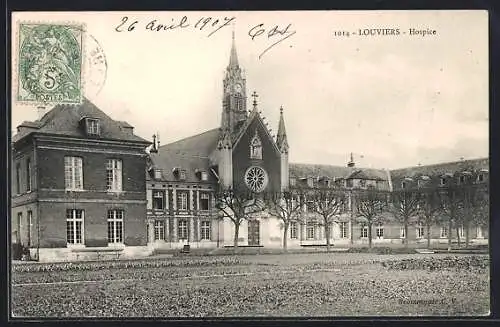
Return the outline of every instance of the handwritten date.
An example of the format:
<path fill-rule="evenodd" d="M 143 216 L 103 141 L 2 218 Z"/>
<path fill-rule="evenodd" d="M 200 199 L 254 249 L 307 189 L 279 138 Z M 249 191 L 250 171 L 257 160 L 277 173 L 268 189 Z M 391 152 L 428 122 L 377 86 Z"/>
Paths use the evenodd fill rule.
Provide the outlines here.
<path fill-rule="evenodd" d="M 179 19 L 172 18 L 170 22 L 161 22 L 154 18 L 144 25 L 144 29 L 146 30 L 155 32 L 166 31 L 189 28 L 195 29 L 201 31 L 205 30 L 209 31 L 207 36 L 209 37 L 228 25 L 235 20 L 235 17 L 225 17 L 221 18 L 213 17 L 202 17 L 194 21 L 190 22 L 188 16 L 183 16 Z M 135 30 L 139 20 L 130 20 L 128 16 L 124 16 L 119 24 L 115 28 L 115 32 L 131 32 Z"/>

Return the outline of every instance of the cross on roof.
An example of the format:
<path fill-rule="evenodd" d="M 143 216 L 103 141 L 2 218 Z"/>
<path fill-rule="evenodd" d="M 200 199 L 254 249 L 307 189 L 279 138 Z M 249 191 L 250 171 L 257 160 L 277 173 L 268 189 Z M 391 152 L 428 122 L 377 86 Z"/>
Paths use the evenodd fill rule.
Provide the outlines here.
<path fill-rule="evenodd" d="M 253 106 L 256 107 L 257 105 L 257 100 L 258 94 L 254 91 L 251 96 L 252 96 L 254 100 L 253 101 Z"/>

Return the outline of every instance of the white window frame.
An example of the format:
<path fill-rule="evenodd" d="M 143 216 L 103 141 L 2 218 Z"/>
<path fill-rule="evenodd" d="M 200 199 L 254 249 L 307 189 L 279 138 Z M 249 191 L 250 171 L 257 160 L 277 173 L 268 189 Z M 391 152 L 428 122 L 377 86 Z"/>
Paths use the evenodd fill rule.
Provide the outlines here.
<path fill-rule="evenodd" d="M 306 225 L 306 238 L 307 240 L 311 240 L 315 239 L 316 230 L 316 226 L 314 223 L 310 222 L 309 221 Z"/>
<path fill-rule="evenodd" d="M 290 221 L 290 239 L 298 239 L 298 223 L 296 221 L 292 221 L 291 223 Z"/>
<path fill-rule="evenodd" d="M 154 223 L 154 240 L 157 241 L 159 240 L 164 241 L 165 239 L 165 221 L 163 220 L 155 220 Z"/>
<path fill-rule="evenodd" d="M 189 224 L 187 219 L 179 219 L 178 222 L 177 231 L 178 239 L 181 240 L 188 240 L 189 234 Z"/>
<path fill-rule="evenodd" d="M 417 226 L 416 227 L 416 237 L 417 239 L 421 239 L 425 237 L 425 230 L 423 226 L 419 225 Z"/>
<path fill-rule="evenodd" d="M 465 230 L 464 226 L 460 226 L 458 229 L 458 233 L 460 237 L 461 238 L 465 238 Z"/>
<path fill-rule="evenodd" d="M 84 210 L 80 209 L 66 209 L 66 240 L 68 246 L 80 246 L 85 244 L 84 239 L 84 218 L 85 214 Z M 71 232 L 71 240 L 69 237 Z M 78 231 L 78 225 L 80 226 Z"/>
<path fill-rule="evenodd" d="M 108 244 L 123 244 L 124 224 L 124 218 L 123 220 L 124 212 L 122 209 L 111 209 L 113 210 L 108 210 L 107 214 L 108 230 Z"/>
<path fill-rule="evenodd" d="M 344 239 L 347 238 L 348 238 L 349 228 L 348 223 L 346 222 L 340 222 L 340 238 Z"/>
<path fill-rule="evenodd" d="M 201 181 L 207 181 L 208 179 L 208 173 L 206 171 L 202 171 L 200 177 Z"/>
<path fill-rule="evenodd" d="M 27 212 L 28 228 L 27 227 L 28 235 L 28 246 L 31 246 L 32 234 L 33 217 L 33 213 L 32 210 L 28 210 Z"/>
<path fill-rule="evenodd" d="M 484 236 L 482 226 L 477 226 L 476 229 L 476 238 L 479 239 L 484 239 Z"/>
<path fill-rule="evenodd" d="M 122 192 L 122 159 L 108 159 L 106 166 L 106 176 L 107 192 Z"/>
<path fill-rule="evenodd" d="M 179 179 L 182 180 L 186 180 L 186 170 L 182 169 L 179 172 Z"/>
<path fill-rule="evenodd" d="M 180 211 L 188 211 L 189 206 L 188 203 L 188 192 L 186 191 L 177 191 L 177 200 L 176 198 L 177 204 L 177 210 Z"/>
<path fill-rule="evenodd" d="M 440 238 L 448 238 L 448 232 L 449 232 L 447 227 L 443 226 L 441 226 L 440 231 Z"/>
<path fill-rule="evenodd" d="M 83 158 L 74 156 L 64 156 L 65 178 L 65 189 L 72 191 L 79 191 L 83 190 Z"/>
<path fill-rule="evenodd" d="M 360 232 L 361 238 L 368 238 L 368 227 L 367 225 L 363 225 L 362 227 L 361 225 Z"/>
<path fill-rule="evenodd" d="M 383 239 L 384 237 L 384 228 L 383 224 L 377 224 L 376 227 L 376 237 L 379 239 Z"/>
<path fill-rule="evenodd" d="M 210 209 L 210 194 L 206 192 L 200 192 L 200 206 L 199 210 L 202 211 L 209 211 Z M 202 201 L 206 201 L 207 205 L 207 207 L 206 209 L 202 209 Z"/>
<path fill-rule="evenodd" d="M 20 181 L 21 175 L 20 177 L 21 171 L 21 167 L 20 163 L 17 163 L 16 166 L 16 194 L 20 194 L 22 193 L 21 188 L 21 179 Z"/>
<path fill-rule="evenodd" d="M 445 186 L 446 184 L 446 178 L 445 177 L 441 177 L 440 180 L 440 186 Z"/>
<path fill-rule="evenodd" d="M 153 210 L 166 210 L 166 200 L 165 191 L 163 190 L 153 190 L 152 194 L 153 200 L 152 206 Z M 157 208 L 156 205 L 158 203 L 158 199 L 161 199 L 161 208 Z"/>
<path fill-rule="evenodd" d="M 203 240 L 211 240 L 211 221 L 209 220 L 202 220 L 200 224 L 200 239 Z"/>
<path fill-rule="evenodd" d="M 86 121 L 86 130 L 88 135 L 99 135 L 100 133 L 100 127 L 99 120 L 97 119 L 87 118 Z"/>

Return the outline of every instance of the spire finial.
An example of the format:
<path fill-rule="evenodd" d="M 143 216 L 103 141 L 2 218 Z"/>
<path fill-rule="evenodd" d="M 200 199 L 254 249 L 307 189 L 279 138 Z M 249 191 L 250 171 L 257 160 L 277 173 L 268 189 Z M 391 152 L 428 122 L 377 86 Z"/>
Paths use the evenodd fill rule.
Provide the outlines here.
<path fill-rule="evenodd" d="M 258 93 L 257 95 L 256 91 L 254 91 L 251 96 L 253 97 L 253 104 L 255 110 L 257 107 L 257 101 Z"/>
<path fill-rule="evenodd" d="M 236 49 L 235 40 L 235 25 L 233 21 L 232 26 L 232 43 L 231 47 L 230 60 L 229 67 L 238 67 L 238 61 Z"/>
<path fill-rule="evenodd" d="M 283 107 L 281 104 L 280 109 L 280 114 L 283 114 Z"/>

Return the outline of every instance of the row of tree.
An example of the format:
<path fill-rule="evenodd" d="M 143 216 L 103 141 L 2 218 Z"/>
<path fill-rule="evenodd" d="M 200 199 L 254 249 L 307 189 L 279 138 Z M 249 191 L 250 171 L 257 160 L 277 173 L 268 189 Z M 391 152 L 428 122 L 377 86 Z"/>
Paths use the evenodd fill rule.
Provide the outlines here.
<path fill-rule="evenodd" d="M 453 236 L 452 231 L 456 231 L 457 240 L 460 247 L 460 227 L 465 229 L 465 245 L 469 246 L 470 237 L 469 232 L 471 226 L 487 226 L 489 218 L 489 184 L 485 183 L 396 190 L 392 192 L 384 191 L 373 188 L 350 190 L 339 187 L 317 187 L 313 188 L 293 187 L 282 192 L 266 193 L 253 193 L 244 188 L 220 189 L 216 195 L 216 206 L 219 210 L 221 218 L 228 218 L 234 225 L 234 248 L 238 247 L 239 231 L 242 221 L 254 219 L 259 212 L 266 211 L 281 221 L 283 228 L 283 247 L 286 251 L 289 230 L 292 223 L 305 223 L 305 219 L 315 217 L 321 226 L 325 227 L 326 247 L 330 249 L 330 226 L 345 220 L 346 215 L 350 220 L 352 225 L 357 224 L 368 229 L 369 247 L 372 247 L 372 227 L 390 221 L 401 224 L 405 230 L 403 242 L 407 246 L 410 225 L 425 226 L 428 248 L 431 241 L 431 225 L 447 226 L 448 234 L 448 247 L 451 248 Z M 351 241 L 353 243 L 353 236 L 351 231 Z"/>

